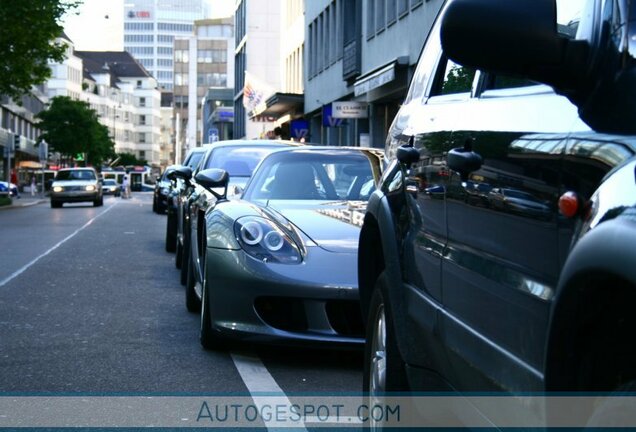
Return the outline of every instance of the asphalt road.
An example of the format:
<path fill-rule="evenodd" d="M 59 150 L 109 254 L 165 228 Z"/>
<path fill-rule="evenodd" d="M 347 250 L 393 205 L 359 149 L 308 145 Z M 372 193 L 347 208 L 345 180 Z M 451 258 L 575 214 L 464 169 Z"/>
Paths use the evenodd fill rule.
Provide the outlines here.
<path fill-rule="evenodd" d="M 0 211 L 0 392 L 91 393 L 248 394 L 254 390 L 277 391 L 276 386 L 286 394 L 316 392 L 337 394 L 361 392 L 362 356 L 361 351 L 342 351 L 238 345 L 227 351 L 209 352 L 202 349 L 198 340 L 199 316 L 186 312 L 183 291 L 172 255 L 164 251 L 165 217 L 151 211 L 151 195 L 138 193 L 130 201 L 107 197 L 103 208 L 80 204 L 65 205 L 62 209 L 51 209 L 48 204 Z"/>

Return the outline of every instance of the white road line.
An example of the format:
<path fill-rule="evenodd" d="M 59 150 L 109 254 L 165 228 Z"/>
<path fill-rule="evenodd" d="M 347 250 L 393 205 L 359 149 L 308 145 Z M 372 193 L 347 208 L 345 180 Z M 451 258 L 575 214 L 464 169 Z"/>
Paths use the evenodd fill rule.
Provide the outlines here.
<path fill-rule="evenodd" d="M 291 401 L 287 398 L 282 390 L 268 371 L 259 358 L 235 353 L 230 354 L 239 373 L 250 393 L 260 412 L 264 406 L 281 405 L 288 407 L 292 405 Z M 290 428 L 290 421 L 280 422 L 274 419 L 264 422 L 268 430 L 283 427 Z M 294 430 L 306 431 L 305 425 L 303 421 L 298 421 L 293 423 Z M 272 396 L 261 395 L 264 393 L 271 394 Z"/>
<path fill-rule="evenodd" d="M 96 216 L 91 219 L 81 227 L 65 238 L 46 251 L 18 270 L 0 282 L 0 287 L 2 287 L 21 274 L 41 259 L 49 254 L 90 225 L 98 218 L 110 210 L 118 204 L 116 203 L 107 208 L 102 212 Z"/>

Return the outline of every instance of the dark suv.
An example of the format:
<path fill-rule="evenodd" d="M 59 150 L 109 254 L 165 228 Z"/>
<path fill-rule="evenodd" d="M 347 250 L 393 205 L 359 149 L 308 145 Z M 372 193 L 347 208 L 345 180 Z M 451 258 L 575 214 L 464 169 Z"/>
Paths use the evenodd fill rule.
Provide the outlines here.
<path fill-rule="evenodd" d="M 452 0 L 445 3 L 423 49 L 407 98 L 392 124 L 385 148 L 390 164 L 368 206 L 359 242 L 359 288 L 367 329 L 364 388 L 372 393 L 387 391 L 504 391 L 508 392 L 603 391 L 632 387 L 636 378 L 636 176 L 636 3 L 625 0 Z"/>

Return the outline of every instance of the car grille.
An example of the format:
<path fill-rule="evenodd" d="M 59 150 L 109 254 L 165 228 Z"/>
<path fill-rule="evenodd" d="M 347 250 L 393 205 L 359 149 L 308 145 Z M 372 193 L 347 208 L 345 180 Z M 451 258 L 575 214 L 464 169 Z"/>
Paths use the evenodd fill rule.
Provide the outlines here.
<path fill-rule="evenodd" d="M 254 304 L 256 312 L 263 321 L 270 326 L 281 330 L 293 332 L 303 332 L 334 333 L 346 337 L 364 337 L 364 331 L 359 302 L 348 300 L 324 300 L 276 297 L 258 297 Z M 329 325 L 324 328 L 316 328 L 310 324 L 311 318 L 306 315 L 308 310 L 318 311 L 321 307 L 324 312 Z"/>
<path fill-rule="evenodd" d="M 85 190 L 85 186 L 63 186 L 63 191 L 68 192 L 77 191 L 81 191 Z"/>

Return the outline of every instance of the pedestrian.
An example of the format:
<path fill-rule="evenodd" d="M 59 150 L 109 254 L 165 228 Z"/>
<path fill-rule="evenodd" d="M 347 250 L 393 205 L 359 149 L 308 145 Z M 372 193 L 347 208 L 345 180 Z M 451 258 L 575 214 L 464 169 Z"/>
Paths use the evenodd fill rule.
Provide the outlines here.
<path fill-rule="evenodd" d="M 122 183 L 122 192 L 121 194 L 122 198 L 130 198 L 129 189 L 129 183 L 128 176 L 126 175 L 124 175 Z"/>
<path fill-rule="evenodd" d="M 20 199 L 20 187 L 18 183 L 18 179 L 17 174 L 15 169 L 11 169 L 11 179 L 9 187 L 9 191 L 11 190 L 12 184 L 16 186 L 16 198 Z"/>
<path fill-rule="evenodd" d="M 31 185 L 30 190 L 32 198 L 35 194 L 37 190 L 35 175 L 32 175 L 31 178 Z"/>

